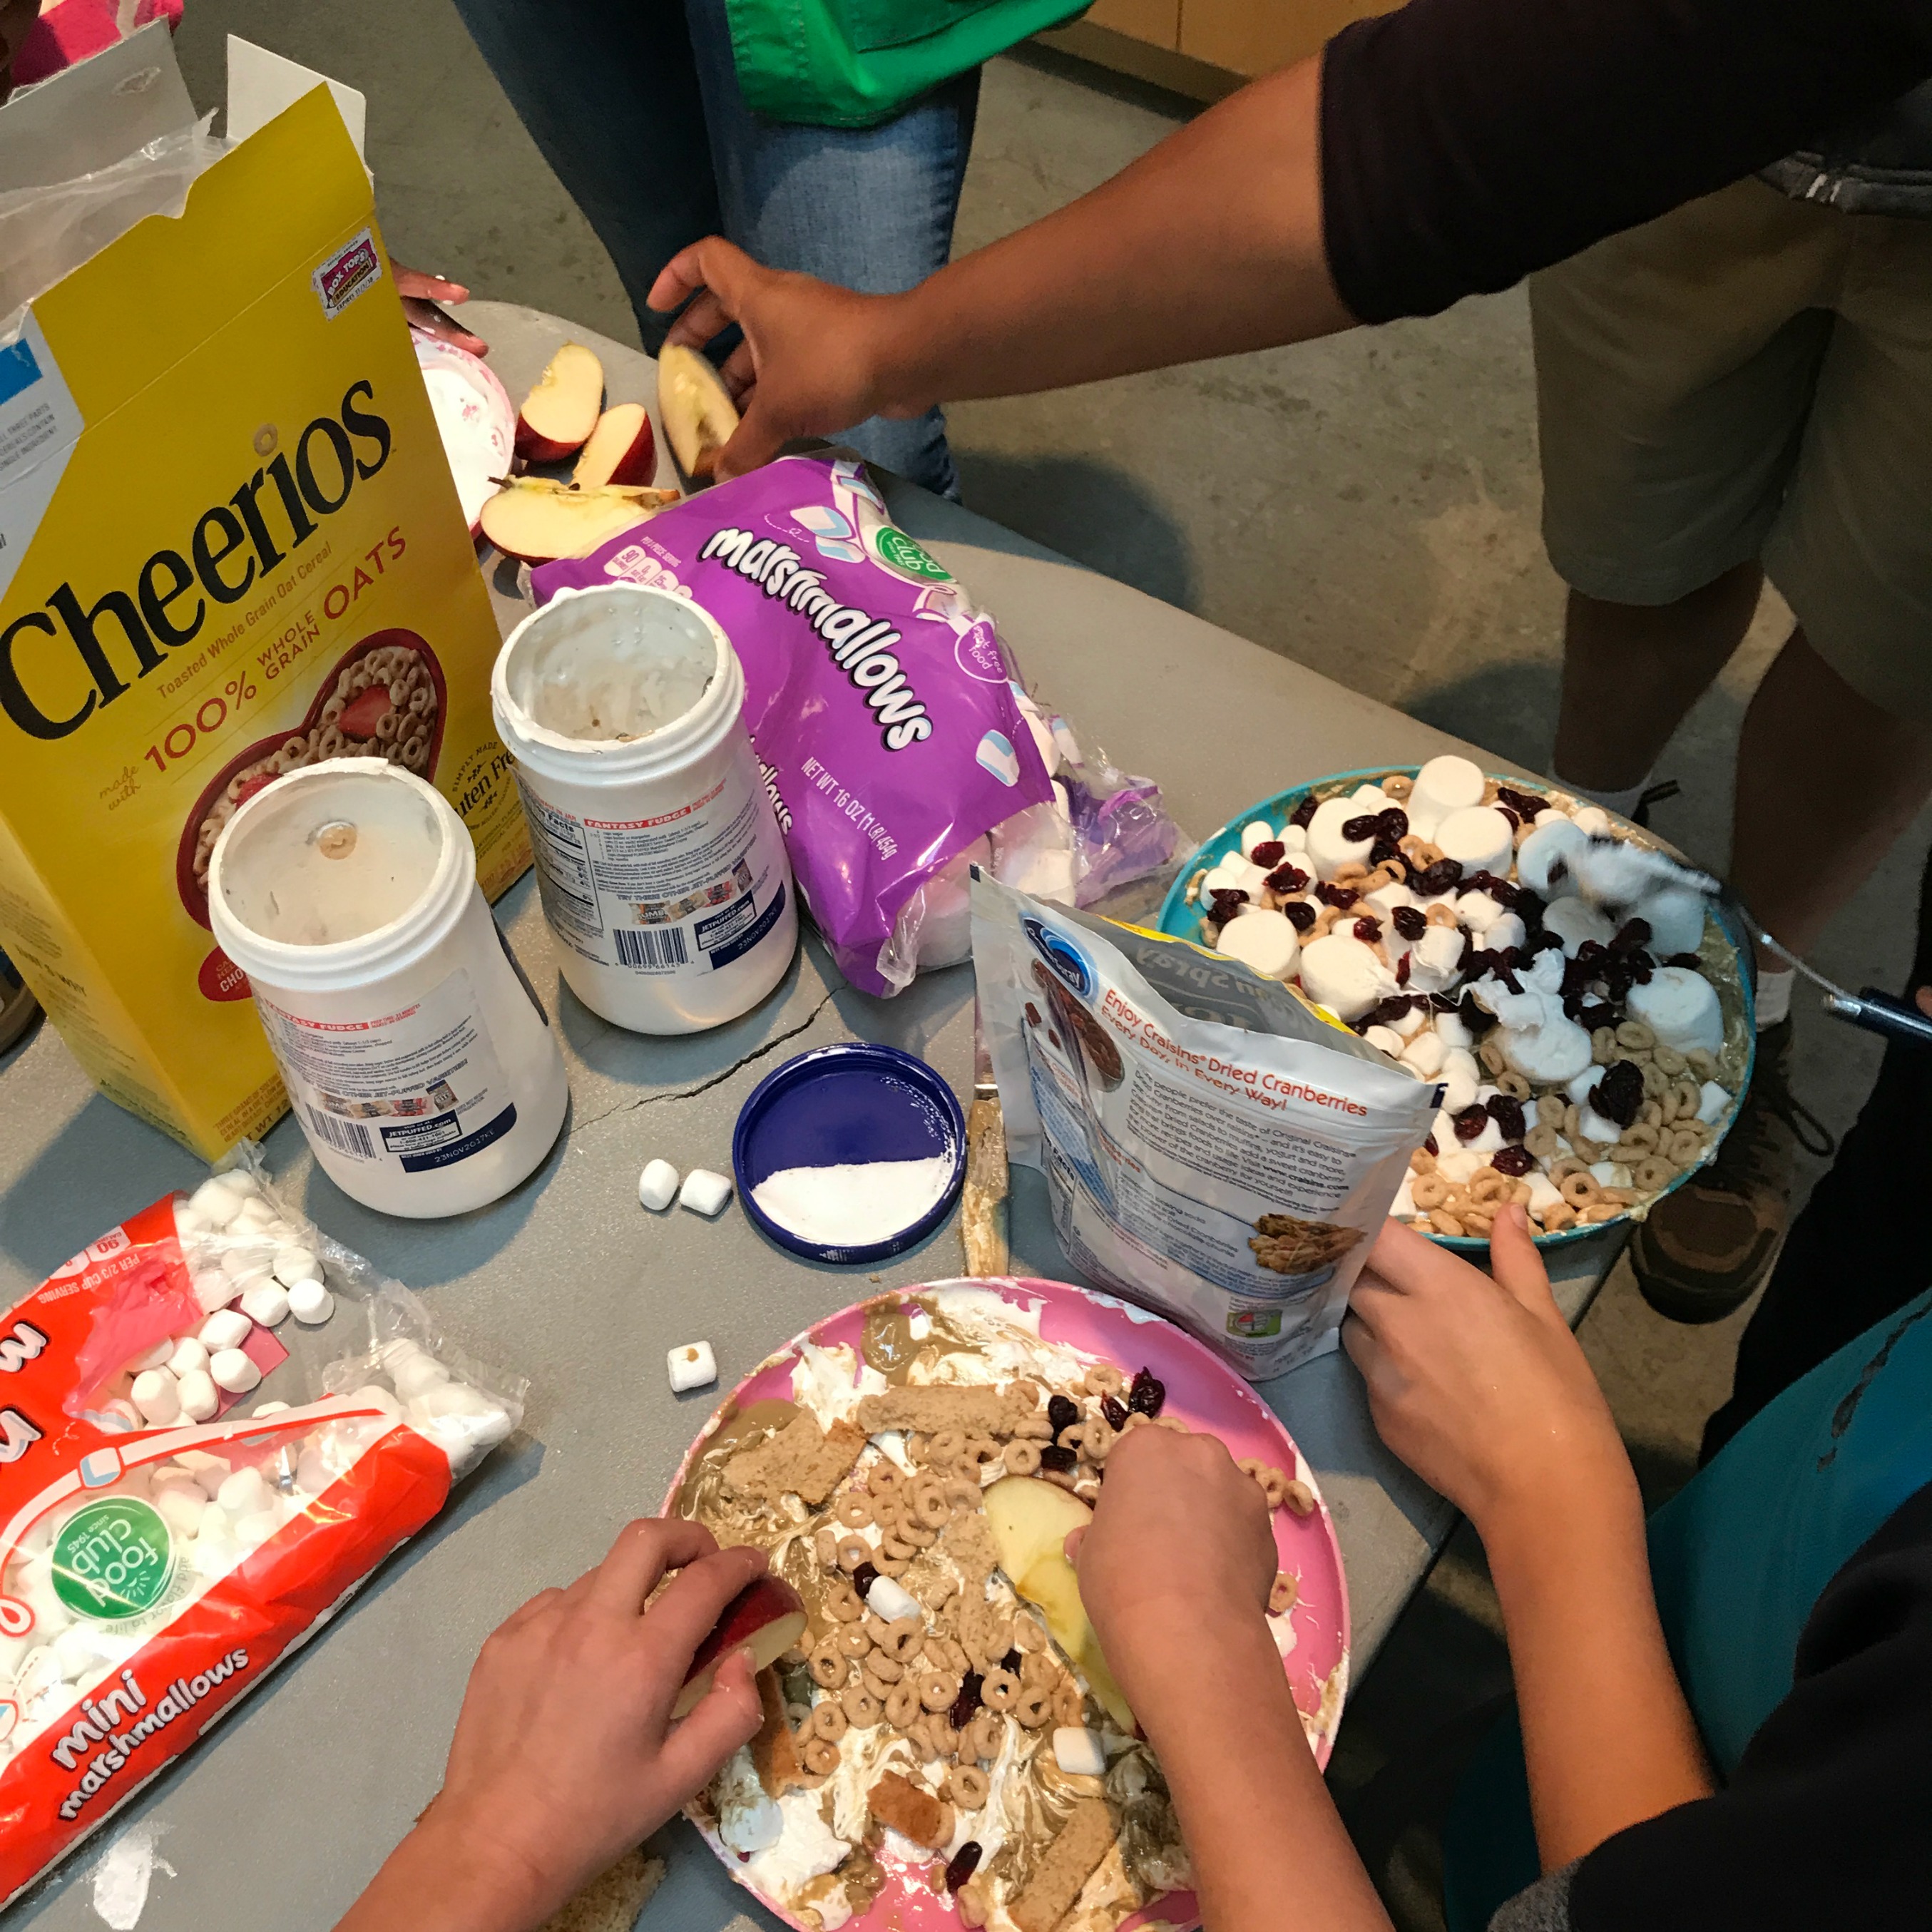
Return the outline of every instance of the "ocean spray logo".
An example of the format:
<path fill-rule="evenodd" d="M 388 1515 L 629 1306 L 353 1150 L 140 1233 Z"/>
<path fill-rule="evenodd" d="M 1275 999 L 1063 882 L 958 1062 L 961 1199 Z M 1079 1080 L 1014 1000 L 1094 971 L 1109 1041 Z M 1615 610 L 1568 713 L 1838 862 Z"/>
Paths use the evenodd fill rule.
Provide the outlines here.
<path fill-rule="evenodd" d="M 1025 914 L 1019 922 L 1030 943 L 1060 980 L 1083 999 L 1092 998 L 1096 986 L 1096 979 L 1088 959 L 1070 938 L 1034 916 Z"/>

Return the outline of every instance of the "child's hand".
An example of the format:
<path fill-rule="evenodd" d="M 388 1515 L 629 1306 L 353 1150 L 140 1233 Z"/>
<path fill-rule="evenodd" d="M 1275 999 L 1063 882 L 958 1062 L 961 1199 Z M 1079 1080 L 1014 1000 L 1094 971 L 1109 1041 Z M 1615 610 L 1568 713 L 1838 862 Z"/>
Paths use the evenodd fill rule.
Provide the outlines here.
<path fill-rule="evenodd" d="M 751 1546 L 718 1550 L 710 1532 L 695 1522 L 671 1518 L 633 1522 L 620 1533 L 604 1562 L 567 1588 L 546 1590 L 513 1614 L 486 1642 L 470 1681 L 449 1758 L 445 1785 L 418 1830 L 439 1841 L 444 1856 L 498 1872 L 521 1906 L 509 1922 L 537 1922 L 670 1817 L 758 1727 L 761 1711 L 748 1655 L 740 1652 L 719 1666 L 713 1688 L 687 1717 L 673 1725 L 669 1717 L 696 1648 L 728 1602 L 767 1567 L 765 1551 Z M 644 1601 L 670 1568 L 680 1573 L 646 1611 Z"/>
<path fill-rule="evenodd" d="M 479 357 L 487 355 L 488 344 L 447 314 L 442 304 L 460 305 L 470 298 L 468 287 L 443 278 L 391 262 L 391 266 L 408 320 L 412 327 Z"/>
<path fill-rule="evenodd" d="M 1630 1469 L 1612 1418 L 1581 1349 L 1555 1304 L 1522 1208 L 1513 1205 L 1496 1215 L 1490 1238 L 1493 1279 L 1400 1222 L 1385 1226 L 1354 1288 L 1342 1341 L 1366 1381 L 1373 1418 L 1385 1442 L 1402 1460 L 1467 1514 L 1487 1540 L 1486 1522 L 1519 1504 L 1560 1507 L 1580 1484 L 1630 1483 Z"/>

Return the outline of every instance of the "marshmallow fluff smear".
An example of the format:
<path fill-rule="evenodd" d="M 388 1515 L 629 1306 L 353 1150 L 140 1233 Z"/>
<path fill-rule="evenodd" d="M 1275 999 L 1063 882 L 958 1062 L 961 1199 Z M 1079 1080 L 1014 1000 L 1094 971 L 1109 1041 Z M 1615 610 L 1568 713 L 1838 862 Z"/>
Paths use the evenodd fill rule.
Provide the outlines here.
<path fill-rule="evenodd" d="M 950 1183 L 955 1164 L 950 1155 L 916 1159 L 791 1168 L 776 1171 L 752 1190 L 753 1201 L 769 1219 L 802 1239 L 827 1246 L 860 1246 L 890 1239 L 917 1221 L 943 1198 Z"/>
<path fill-rule="evenodd" d="M 1238 847 L 1190 881 L 1202 941 L 1268 977 L 1297 982 L 1305 996 L 1421 1081 L 1441 1083 L 1440 1112 L 1390 1212 L 1443 1236 L 1484 1236 L 1502 1205 L 1519 1201 L 1545 1234 L 1637 1212 L 1712 1154 L 1743 1082 L 1749 1048 L 1738 966 L 1724 944 L 1706 944 L 1706 879 L 1646 844 L 1590 802 L 1492 781 L 1469 760 L 1449 755 L 1318 798 L 1312 791 L 1283 823 L 1258 818 L 1242 827 Z"/>

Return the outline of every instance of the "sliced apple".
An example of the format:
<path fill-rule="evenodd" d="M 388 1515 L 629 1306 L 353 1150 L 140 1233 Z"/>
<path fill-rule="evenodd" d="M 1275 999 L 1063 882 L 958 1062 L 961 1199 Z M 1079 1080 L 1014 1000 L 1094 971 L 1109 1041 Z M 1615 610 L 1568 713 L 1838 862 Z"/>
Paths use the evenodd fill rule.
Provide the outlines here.
<path fill-rule="evenodd" d="M 484 536 L 506 554 L 532 563 L 588 554 L 622 531 L 634 526 L 678 498 L 676 491 L 629 485 L 580 491 L 548 479 L 522 478 L 508 483 L 483 504 L 478 524 Z"/>
<path fill-rule="evenodd" d="M 1018 1594 L 1044 1611 L 1050 1634 L 1112 1717 L 1130 1736 L 1135 1731 L 1135 1718 L 1105 1660 L 1080 1598 L 1076 1574 L 1064 1553 L 1066 1534 L 1091 1522 L 1092 1512 L 1084 1503 L 1058 1486 L 1036 1478 L 1008 1477 L 989 1486 L 984 1498 L 988 1524 L 1000 1564 Z"/>
<path fill-rule="evenodd" d="M 571 480 L 580 490 L 609 485 L 650 484 L 656 472 L 655 439 L 649 415 L 642 404 L 620 404 L 603 412 L 583 448 Z"/>
<path fill-rule="evenodd" d="M 604 390 L 604 374 L 599 358 L 584 345 L 567 342 L 560 348 L 522 404 L 515 428 L 515 453 L 528 462 L 555 462 L 570 455 L 584 446 L 598 422 Z"/>
<path fill-rule="evenodd" d="M 685 1716 L 708 1693 L 719 1662 L 732 1652 L 744 1647 L 751 1650 L 755 1670 L 763 1670 L 797 1641 L 806 1626 L 807 1612 L 796 1590 L 781 1578 L 768 1574 L 755 1580 L 728 1604 L 712 1630 L 700 1643 L 672 1713 L 674 1718 Z"/>
<path fill-rule="evenodd" d="M 687 346 L 672 345 L 661 350 L 657 362 L 659 415 L 677 463 L 686 477 L 696 480 L 710 478 L 715 472 L 716 455 L 737 430 L 740 415 L 720 376 L 706 358 Z"/>

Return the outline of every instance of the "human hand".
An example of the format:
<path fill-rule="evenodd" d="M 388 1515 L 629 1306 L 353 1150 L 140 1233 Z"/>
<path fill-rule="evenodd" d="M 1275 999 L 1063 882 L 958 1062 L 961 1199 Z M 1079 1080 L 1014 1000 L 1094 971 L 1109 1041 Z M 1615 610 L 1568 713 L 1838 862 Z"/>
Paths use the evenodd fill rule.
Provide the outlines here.
<path fill-rule="evenodd" d="M 741 409 L 742 424 L 718 458 L 716 474 L 723 481 L 769 462 L 792 438 L 836 436 L 874 415 L 911 416 L 923 408 L 891 395 L 885 374 L 886 322 L 898 298 L 862 296 L 802 274 L 766 269 L 728 242 L 712 236 L 683 250 L 662 272 L 647 298 L 652 308 L 666 311 L 692 298 L 668 334 L 667 343 L 700 348 L 734 321 L 740 326 L 745 338 L 720 371 Z"/>
<path fill-rule="evenodd" d="M 1580 1347 L 1556 1306 L 1520 1204 L 1498 1213 L 1492 1227 L 1491 1276 L 1398 1222 L 1386 1224 L 1353 1291 L 1342 1342 L 1364 1377 L 1377 1430 L 1394 1453 L 1466 1514 L 1484 1536 L 1502 1520 L 1560 1507 L 1582 1486 L 1600 1493 L 1604 1484 L 1634 1492 L 1634 1480 L 1610 1412 Z"/>
<path fill-rule="evenodd" d="M 696 1522 L 669 1518 L 633 1522 L 620 1534 L 604 1561 L 567 1588 L 546 1590 L 515 1612 L 485 1643 L 465 1692 L 442 1790 L 418 1830 L 437 1843 L 448 1861 L 495 1873 L 515 1904 L 508 1922 L 536 1924 L 666 1820 L 758 1729 L 761 1710 L 748 1655 L 740 1651 L 718 1666 L 712 1689 L 683 1720 L 669 1717 L 697 1647 L 731 1598 L 766 1568 L 766 1552 L 753 1546 L 718 1550 L 710 1532 Z M 646 1610 L 644 1601 L 672 1568 L 679 1574 Z"/>
<path fill-rule="evenodd" d="M 440 304 L 461 304 L 470 298 L 468 287 L 440 277 L 391 262 L 391 267 L 406 317 L 413 328 L 479 357 L 486 355 L 488 344 L 445 312 Z"/>

